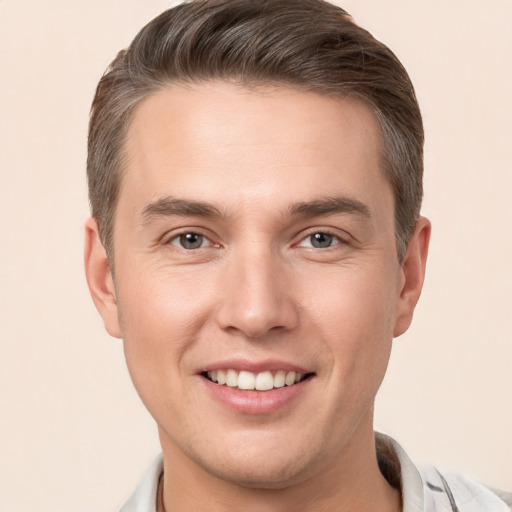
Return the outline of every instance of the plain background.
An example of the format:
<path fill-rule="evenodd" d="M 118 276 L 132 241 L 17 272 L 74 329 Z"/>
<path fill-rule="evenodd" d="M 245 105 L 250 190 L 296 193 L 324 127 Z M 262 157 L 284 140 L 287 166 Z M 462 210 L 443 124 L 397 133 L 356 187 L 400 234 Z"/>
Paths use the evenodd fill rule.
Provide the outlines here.
<path fill-rule="evenodd" d="M 159 449 L 155 426 L 136 395 L 125 368 L 121 342 L 108 337 L 89 297 L 82 268 L 83 223 L 88 213 L 85 177 L 87 114 L 96 83 L 115 53 L 129 43 L 139 28 L 171 3 L 161 0 L 64 1 L 0 0 L 0 209 L 1 221 L 0 314 L 0 510 L 9 512 L 116 511 Z M 427 280 L 412 329 L 396 341 L 389 371 L 378 398 L 376 427 L 398 438 L 413 458 L 464 472 L 495 486 L 512 489 L 512 99 L 512 0 L 473 1 L 469 0 L 348 0 L 341 4 L 362 24 L 393 49 L 411 74 L 423 111 L 427 135 L 424 214 L 432 220 L 434 228 Z"/>

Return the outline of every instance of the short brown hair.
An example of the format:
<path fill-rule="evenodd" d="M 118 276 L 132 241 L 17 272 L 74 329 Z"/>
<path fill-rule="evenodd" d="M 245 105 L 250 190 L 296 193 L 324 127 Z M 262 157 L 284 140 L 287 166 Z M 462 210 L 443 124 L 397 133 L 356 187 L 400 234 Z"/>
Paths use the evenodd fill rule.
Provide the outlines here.
<path fill-rule="evenodd" d="M 284 85 L 328 95 L 357 98 L 371 107 L 379 121 L 383 139 L 383 170 L 393 189 L 395 202 L 395 232 L 398 257 L 402 259 L 418 218 L 422 199 L 423 147 L 424 137 L 421 115 L 412 84 L 407 73 L 395 55 L 368 32 L 355 24 L 344 10 L 322 0 L 192 0 L 165 11 L 142 29 L 127 49 L 120 52 L 100 80 L 92 105 L 89 129 L 87 168 L 90 201 L 93 216 L 98 222 L 102 242 L 112 264 L 113 248 L 112 236 L 115 213 L 123 167 L 122 160 L 125 137 L 134 108 L 145 98 L 171 84 L 187 84 L 221 79 L 249 86 L 263 84 Z"/>

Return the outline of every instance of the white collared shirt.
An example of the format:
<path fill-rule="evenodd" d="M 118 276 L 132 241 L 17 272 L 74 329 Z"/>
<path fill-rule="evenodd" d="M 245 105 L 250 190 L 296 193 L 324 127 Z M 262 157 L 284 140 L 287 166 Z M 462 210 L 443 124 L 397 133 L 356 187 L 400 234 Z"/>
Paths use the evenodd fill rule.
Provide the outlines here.
<path fill-rule="evenodd" d="M 393 452 L 399 465 L 397 478 L 401 483 L 403 512 L 512 512 L 512 494 L 500 497 L 487 488 L 468 478 L 449 472 L 442 473 L 431 467 L 419 471 L 399 444 L 391 438 L 382 434 L 376 433 L 377 447 L 385 445 Z M 119 512 L 157 512 L 157 498 L 159 481 L 163 471 L 163 457 L 161 453 L 154 460 L 148 469 L 134 492 Z M 378 456 L 380 460 L 384 456 L 378 450 Z"/>

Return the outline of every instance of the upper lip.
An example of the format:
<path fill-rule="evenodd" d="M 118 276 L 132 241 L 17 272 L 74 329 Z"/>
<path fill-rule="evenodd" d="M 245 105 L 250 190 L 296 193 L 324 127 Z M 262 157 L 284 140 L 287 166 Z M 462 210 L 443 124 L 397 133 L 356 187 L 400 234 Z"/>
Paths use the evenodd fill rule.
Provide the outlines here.
<path fill-rule="evenodd" d="M 246 359 L 228 359 L 211 363 L 210 363 L 201 368 L 198 373 L 202 373 L 210 371 L 232 369 L 236 371 L 248 371 L 254 373 L 258 373 L 266 371 L 277 371 L 281 370 L 286 371 L 293 371 L 304 374 L 313 372 L 311 370 L 297 364 L 286 361 L 274 359 L 258 360 L 258 361 Z"/>

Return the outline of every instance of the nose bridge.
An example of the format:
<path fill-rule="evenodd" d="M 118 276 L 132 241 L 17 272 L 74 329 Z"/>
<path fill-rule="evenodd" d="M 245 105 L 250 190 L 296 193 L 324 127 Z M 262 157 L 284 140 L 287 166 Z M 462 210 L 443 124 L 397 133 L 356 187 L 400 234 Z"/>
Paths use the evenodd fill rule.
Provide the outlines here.
<path fill-rule="evenodd" d="M 290 329 L 296 325 L 298 318 L 285 265 L 280 256 L 274 252 L 269 245 L 254 242 L 234 251 L 230 259 L 225 277 L 225 285 L 219 312 L 219 319 L 222 327 L 239 331 L 252 338 L 262 337 L 271 330 L 282 329 Z"/>

